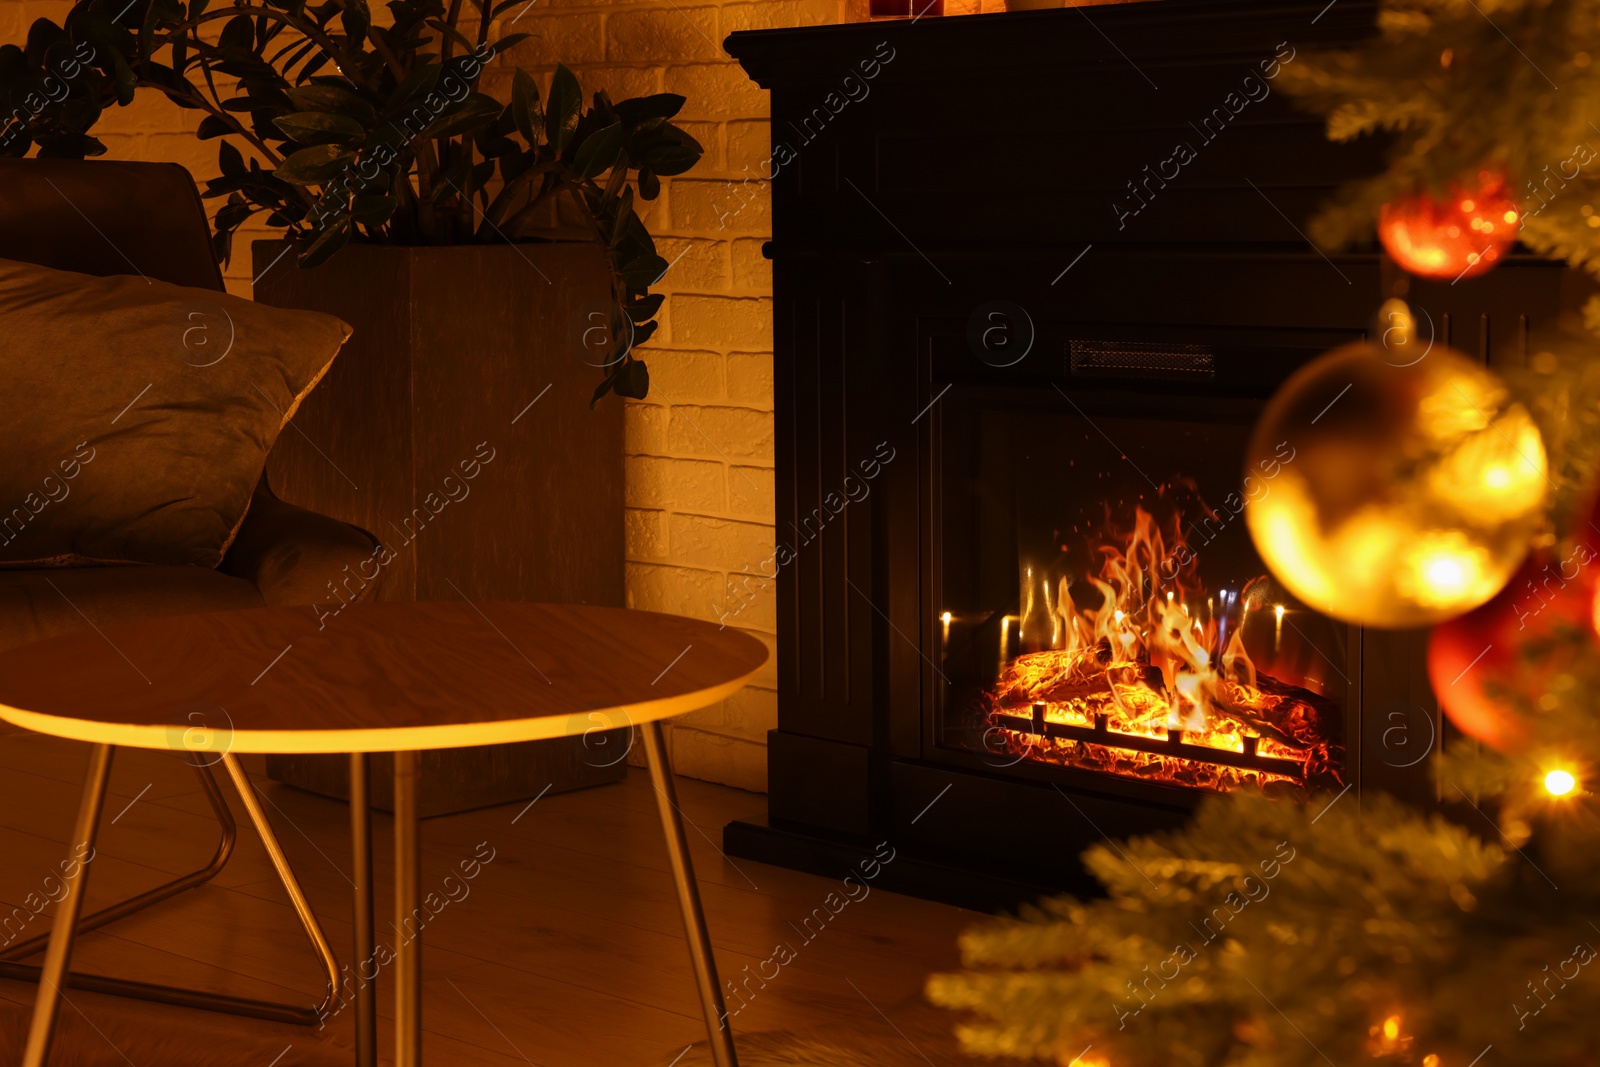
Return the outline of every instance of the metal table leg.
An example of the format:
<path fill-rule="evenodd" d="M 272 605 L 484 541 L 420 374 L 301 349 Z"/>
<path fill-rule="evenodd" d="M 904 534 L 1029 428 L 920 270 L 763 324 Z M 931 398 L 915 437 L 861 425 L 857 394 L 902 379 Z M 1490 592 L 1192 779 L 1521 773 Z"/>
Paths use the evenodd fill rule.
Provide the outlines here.
<path fill-rule="evenodd" d="M 23 1067 L 44 1067 L 50 1050 L 62 986 L 65 982 L 86 888 L 98 825 L 109 781 L 113 750 L 109 744 L 92 745 L 88 770 L 69 852 L 69 860 L 78 864 L 77 876 L 65 879 L 65 892 L 54 919 L 23 1059 Z"/>
<path fill-rule="evenodd" d="M 242 768 L 231 755 L 224 758 L 237 789 L 291 899 L 325 976 L 326 990 L 320 1006 L 285 1004 L 147 983 L 129 979 L 68 972 L 65 987 L 185 1007 L 302 1025 L 314 1025 L 324 1018 L 337 999 L 338 965 Z M 223 831 L 214 860 L 205 868 L 78 920 L 77 935 L 107 924 L 209 880 L 227 862 L 236 838 L 235 821 L 208 765 L 195 764 Z M 41 981 L 42 967 L 0 958 L 0 977 L 28 981 Z M 36 949 L 43 939 L 35 938 L 14 947 L 11 953 Z"/>
<path fill-rule="evenodd" d="M 314 1012 L 315 1018 L 320 1019 L 335 1006 L 339 990 L 339 966 L 324 933 L 255 794 L 254 787 L 237 756 L 230 752 L 223 755 L 223 762 L 231 777 L 249 816 L 290 899 L 305 933 L 325 973 L 328 988 L 323 1002 Z"/>
<path fill-rule="evenodd" d="M 218 844 L 210 862 L 203 867 L 160 886 L 80 918 L 77 930 L 79 935 L 116 921 L 157 903 L 208 882 L 222 870 L 228 861 L 236 843 L 237 829 L 226 799 L 210 767 L 199 754 L 191 753 L 187 757 L 197 774 L 211 809 L 221 828 Z M 25 959 L 45 947 L 49 934 L 42 934 L 13 944 L 0 953 L 0 961 L 14 961 Z M 13 969 L 0 962 L 0 977 L 36 980 L 35 968 L 25 967 Z M 109 986 L 95 991 L 118 993 L 117 979 L 97 979 Z M 135 992 L 126 995 L 140 996 Z"/>
<path fill-rule="evenodd" d="M 354 991 L 354 1018 L 357 1067 L 377 1067 L 376 994 L 377 969 L 375 954 L 372 848 L 369 779 L 369 758 L 364 752 L 350 755 L 350 804 L 355 894 L 353 927 L 356 968 Z"/>
<path fill-rule="evenodd" d="M 395 956 L 396 1016 L 396 1036 L 395 1067 L 421 1067 L 421 986 L 422 923 L 420 907 L 420 859 L 418 803 L 419 753 L 412 751 L 394 753 L 394 776 L 395 865 L 397 944 Z"/>
<path fill-rule="evenodd" d="M 650 771 L 689 946 L 689 950 L 714 1061 L 716 1067 L 737 1067 L 737 1059 L 718 978 L 713 951 L 695 878 L 670 766 L 665 750 L 663 726 L 658 720 L 641 726 Z"/>

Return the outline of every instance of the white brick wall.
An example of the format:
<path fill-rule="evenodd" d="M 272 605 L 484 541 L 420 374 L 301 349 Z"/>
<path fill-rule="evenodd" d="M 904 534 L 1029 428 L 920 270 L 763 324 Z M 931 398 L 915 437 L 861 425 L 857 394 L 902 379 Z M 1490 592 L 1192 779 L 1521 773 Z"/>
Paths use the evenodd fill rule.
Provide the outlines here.
<path fill-rule="evenodd" d="M 718 620 L 727 606 L 728 575 L 756 569 L 773 551 L 773 438 L 771 344 L 771 271 L 759 248 L 770 233 L 770 203 L 764 183 L 742 181 L 768 158 L 767 97 L 721 49 L 721 41 L 734 30 L 837 22 L 848 14 L 848 0 L 762 0 L 758 3 L 672 3 L 659 0 L 620 0 L 608 3 L 553 0 L 575 34 L 600 27 L 606 50 L 599 60 L 574 60 L 557 33 L 549 31 L 540 56 L 512 55 L 542 75 L 551 56 L 562 57 L 588 88 L 607 86 L 618 96 L 618 77 L 657 79 L 630 92 L 678 92 L 689 100 L 679 119 L 706 148 L 706 156 L 690 175 L 668 181 L 650 221 L 662 255 L 674 264 L 660 287 L 668 294 L 661 330 L 641 354 L 652 367 L 651 398 L 627 410 L 628 595 L 631 606 Z M 766 789 L 765 734 L 776 725 L 775 669 L 771 664 L 754 685 L 723 704 L 683 717 L 671 731 L 672 755 L 681 773 L 757 790 Z M 738 613 L 738 625 L 774 647 L 775 607 L 771 591 Z"/>

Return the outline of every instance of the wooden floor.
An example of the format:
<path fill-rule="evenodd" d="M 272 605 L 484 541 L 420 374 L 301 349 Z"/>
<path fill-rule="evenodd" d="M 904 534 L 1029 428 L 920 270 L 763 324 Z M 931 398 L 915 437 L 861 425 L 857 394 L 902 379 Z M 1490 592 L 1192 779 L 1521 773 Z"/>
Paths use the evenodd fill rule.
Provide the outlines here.
<path fill-rule="evenodd" d="M 428 923 L 425 935 L 425 1050 L 429 1064 L 667 1067 L 688 1045 L 705 1041 L 648 777 L 636 769 L 625 783 L 425 822 L 422 890 L 458 896 Z M 757 983 L 733 1023 L 735 1031 L 808 1030 L 843 1021 L 886 1028 L 915 1005 L 927 974 L 956 964 L 955 938 L 974 914 L 877 890 L 845 907 L 809 940 L 798 924 L 842 886 L 836 881 L 728 858 L 719 852 L 723 824 L 764 812 L 763 796 L 680 779 L 682 805 L 722 975 L 738 980 L 785 944 L 796 954 L 769 983 Z M 234 796 L 240 847 L 216 882 L 83 938 L 73 964 L 79 969 L 259 998 L 314 1003 L 320 988 L 313 961 L 263 849 Z M 119 750 L 89 892 L 90 909 L 206 863 L 217 832 L 195 775 L 171 754 Z M 8 913 L 41 885 L 63 856 L 86 762 L 87 746 L 15 732 L 0 735 L 0 896 Z M 342 962 L 350 958 L 350 860 L 346 807 L 265 780 L 259 760 L 246 759 L 270 818 Z M 389 936 L 391 821 L 376 818 L 380 941 Z M 155 1028 L 183 1028 L 208 1013 L 141 1005 L 139 1020 Z M 324 1032 L 293 1029 L 298 1040 L 349 1047 L 348 1011 Z M 124 1001 L 75 993 L 74 1004 L 92 1024 L 97 1010 L 128 1010 Z M 460 862 L 492 854 L 471 882 L 445 882 Z M 33 987 L 0 980 L 0 999 L 30 1004 Z M 380 995 L 381 1040 L 387 1056 L 391 1005 Z M 27 935 L 47 929 L 48 913 L 30 924 Z M 241 1020 L 228 1024 L 242 1033 L 262 1024 Z"/>

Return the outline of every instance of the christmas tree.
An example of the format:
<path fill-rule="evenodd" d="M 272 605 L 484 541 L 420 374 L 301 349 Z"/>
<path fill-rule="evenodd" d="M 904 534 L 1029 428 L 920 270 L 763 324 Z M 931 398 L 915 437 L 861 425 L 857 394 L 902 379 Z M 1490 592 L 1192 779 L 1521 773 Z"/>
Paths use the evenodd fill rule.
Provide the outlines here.
<path fill-rule="evenodd" d="M 1206 799 L 1185 830 L 1091 848 L 1084 861 L 1108 892 L 1102 900 L 1051 899 L 972 929 L 960 942 L 966 971 L 932 978 L 929 998 L 966 1014 L 958 1033 L 968 1051 L 1098 1067 L 1347 1067 L 1368 1062 L 1464 1067 L 1513 1061 L 1576 1067 L 1600 1061 L 1600 802 L 1588 789 L 1600 776 L 1600 650 L 1595 599 L 1600 575 L 1600 519 L 1595 518 L 1600 455 L 1600 369 L 1591 335 L 1546 338 L 1507 382 L 1511 397 L 1538 425 L 1546 520 L 1521 571 L 1495 600 L 1435 630 L 1432 657 L 1483 647 L 1477 673 L 1433 678 L 1442 703 L 1473 741 L 1452 744 L 1432 761 L 1438 795 L 1449 816 L 1420 812 L 1382 794 L 1327 793 L 1300 804 L 1242 792 Z M 1389 0 L 1380 11 L 1380 34 L 1361 50 L 1304 57 L 1283 79 L 1304 104 L 1326 115 L 1334 141 L 1381 133 L 1392 140 L 1388 170 L 1345 190 L 1312 225 L 1313 239 L 1330 248 L 1385 232 L 1400 205 L 1422 198 L 1466 214 L 1481 245 L 1437 274 L 1490 267 L 1483 249 L 1510 241 L 1600 274 L 1600 133 L 1600 3 L 1593 0 Z M 1484 214 L 1485 189 L 1509 203 Z"/>
<path fill-rule="evenodd" d="M 1520 207 L 1513 235 L 1530 249 L 1600 274 L 1600 107 L 1600 3 L 1595 0 L 1385 0 L 1378 15 L 1380 34 L 1369 46 L 1357 50 L 1310 55 L 1283 69 L 1281 85 L 1306 107 L 1326 115 L 1329 139 L 1343 142 L 1378 133 L 1391 139 L 1387 169 L 1368 180 L 1352 184 L 1312 222 L 1309 233 L 1320 246 L 1341 247 L 1368 236 L 1383 208 L 1423 193 L 1442 197 L 1489 174 Z"/>

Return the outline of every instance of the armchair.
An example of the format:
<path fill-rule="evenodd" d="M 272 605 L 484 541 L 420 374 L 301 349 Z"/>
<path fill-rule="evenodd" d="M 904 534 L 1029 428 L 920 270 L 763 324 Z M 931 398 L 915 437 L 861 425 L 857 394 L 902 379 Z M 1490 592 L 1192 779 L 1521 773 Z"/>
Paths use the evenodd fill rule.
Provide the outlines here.
<path fill-rule="evenodd" d="M 234 542 L 217 568 L 130 565 L 37 569 L 0 569 L 0 649 L 15 647 L 72 630 L 157 617 L 272 605 L 310 604 L 325 598 L 326 583 L 373 552 L 377 540 L 364 530 L 277 499 L 263 474 Z M 172 164 L 0 158 L 0 258 L 93 275 L 137 274 L 195 288 L 224 289 L 202 203 L 187 170 Z M 236 837 L 230 808 L 208 764 L 191 760 L 222 829 L 212 862 L 178 879 L 85 917 L 79 930 L 95 929 L 209 880 L 224 867 Z M 302 1023 L 316 1022 L 318 1009 L 261 1003 L 75 972 L 68 983 L 79 988 L 170 1003 Z M 339 977 L 336 963 L 239 764 L 229 756 L 227 766 L 253 824 L 262 837 L 326 974 L 329 1000 L 337 995 Z M 37 980 L 38 968 L 16 962 L 43 949 L 43 936 L 8 946 L 0 955 L 0 976 Z"/>

